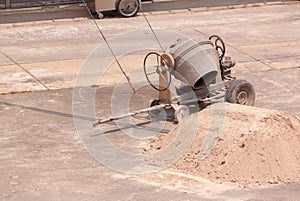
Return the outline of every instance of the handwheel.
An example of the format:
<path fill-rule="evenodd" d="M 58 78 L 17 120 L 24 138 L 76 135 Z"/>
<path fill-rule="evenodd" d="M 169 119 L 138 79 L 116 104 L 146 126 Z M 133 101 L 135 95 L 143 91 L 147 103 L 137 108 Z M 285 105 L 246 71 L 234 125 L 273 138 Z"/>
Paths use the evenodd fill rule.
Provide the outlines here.
<path fill-rule="evenodd" d="M 253 106 L 255 101 L 255 92 L 253 87 L 250 83 L 245 80 L 235 80 L 233 81 L 232 81 L 228 88 L 227 88 L 225 96 L 225 101 L 227 102 L 239 104 L 244 105 Z"/>
<path fill-rule="evenodd" d="M 220 37 L 216 35 L 213 35 L 209 37 L 209 40 L 212 41 L 214 46 L 218 53 L 219 57 L 219 61 L 221 61 L 223 58 L 225 54 L 226 49 L 225 48 L 225 44 L 221 37 Z"/>
<path fill-rule="evenodd" d="M 144 64 L 143 62 L 145 76 L 150 85 L 155 89 L 159 91 L 164 91 L 168 89 L 170 85 L 171 79 L 171 74 L 168 67 L 168 62 L 164 57 L 159 54 L 155 52 L 149 52 L 144 59 Z M 156 86 L 151 80 L 158 77 L 159 75 L 163 78 L 166 85 L 162 86 Z"/>
<path fill-rule="evenodd" d="M 116 9 L 120 15 L 122 15 L 124 17 L 132 17 L 136 15 L 138 13 L 140 4 L 139 1 L 140 0 L 117 0 L 116 3 Z"/>

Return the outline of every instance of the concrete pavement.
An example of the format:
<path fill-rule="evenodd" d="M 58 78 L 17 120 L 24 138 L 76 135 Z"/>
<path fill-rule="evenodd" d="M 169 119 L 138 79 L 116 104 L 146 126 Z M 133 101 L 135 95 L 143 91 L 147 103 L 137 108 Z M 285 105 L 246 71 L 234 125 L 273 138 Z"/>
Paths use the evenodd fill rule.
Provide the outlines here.
<path fill-rule="evenodd" d="M 170 13 L 186 11 L 192 9 L 196 10 L 201 11 L 209 9 L 217 10 L 229 8 L 254 7 L 265 5 L 289 4 L 293 2 L 289 0 L 238 0 L 240 1 L 232 0 L 225 0 L 227 1 L 219 0 L 210 1 L 208 0 L 164 0 L 162 1 L 153 1 L 154 3 L 148 1 L 142 3 L 142 7 L 144 12 L 159 13 Z M 17 23 L 24 22 L 41 21 L 50 20 L 65 19 L 72 18 L 89 17 L 87 12 L 85 10 L 83 3 L 76 3 L 78 4 L 55 5 L 43 6 L 39 6 L 27 8 L 15 9 L 0 9 L 0 13 L 1 19 L 0 23 Z M 110 16 L 117 14 L 114 12 L 105 12 L 105 16 Z M 92 5 L 89 6 L 93 9 Z"/>
<path fill-rule="evenodd" d="M 148 18 L 154 28 L 173 31 L 191 38 L 199 38 L 206 40 L 210 35 L 215 34 L 221 35 L 227 45 L 227 54 L 232 56 L 237 60 L 236 72 L 256 72 L 272 70 L 295 68 L 299 67 L 300 59 L 299 38 L 300 34 L 299 23 L 300 3 L 279 5 L 200 12 L 190 11 L 174 14 L 149 14 Z M 19 64 L 25 69 L 31 73 L 50 89 L 68 88 L 74 86 L 75 77 L 84 61 L 92 50 L 103 42 L 93 23 L 90 19 L 80 19 L 82 20 L 53 21 L 33 26 L 17 26 L 0 28 L 1 40 L 1 50 L 4 54 L 0 53 L 1 77 L 1 93 L 42 90 L 46 88 L 36 81 L 15 63 Z M 131 31 L 144 29 L 148 28 L 142 15 L 130 19 L 118 18 L 109 18 L 97 21 L 104 33 L 108 38 Z M 123 41 L 116 50 L 126 47 L 132 41 Z M 154 40 L 144 41 L 145 46 L 154 42 Z"/>
<path fill-rule="evenodd" d="M 95 160 L 86 150 L 76 132 L 73 120 L 77 118 L 89 119 L 92 125 L 93 118 L 81 116 L 73 116 L 72 109 L 72 98 L 73 88 L 47 91 L 39 91 L 28 93 L 4 95 L 0 96 L 0 119 L 2 123 L 0 129 L 0 178 L 0 199 L 4 201 L 31 200 L 43 200 L 47 201 L 58 200 L 106 200 L 110 201 L 121 200 L 143 200 L 147 201 L 160 200 L 172 200 L 176 201 L 189 200 L 193 201 L 206 200 L 220 201 L 227 200 L 265 201 L 298 200 L 300 184 L 295 184 L 260 186 L 245 189 L 240 187 L 227 184 L 215 184 L 204 179 L 170 170 L 163 170 L 156 173 L 143 175 L 132 175 L 115 172 Z M 96 97 L 97 103 L 97 112 L 103 115 L 109 114 L 110 106 L 110 100 L 113 87 L 102 87 L 97 89 Z M 104 125 L 105 131 L 111 131 L 104 134 L 112 143 L 116 143 L 119 148 L 130 148 L 135 146 L 134 139 L 128 139 L 118 131 L 112 131 L 106 127 L 116 127 L 112 125 Z M 148 89 L 141 90 L 133 98 L 134 107 L 145 107 L 153 91 Z M 267 93 L 257 95 L 269 96 L 274 103 L 276 99 L 272 96 L 272 90 Z M 263 101 L 259 103 L 261 107 L 269 106 L 269 101 Z M 147 130 L 149 125 L 145 124 L 139 131 Z"/>
<path fill-rule="evenodd" d="M 85 118 L 94 121 L 92 117 L 74 117 L 72 111 L 72 94 L 76 76 L 90 53 L 103 42 L 90 19 L 81 18 L 68 20 L 44 21 L 34 24 L 6 24 L 0 26 L 0 45 L 0 86 L 2 95 L 0 97 L 0 148 L 0 186 L 0 200 L 175 200 L 295 200 L 299 198 L 299 184 L 275 185 L 245 189 L 225 184 L 219 185 L 176 172 L 162 171 L 156 174 L 137 176 L 117 173 L 100 164 L 89 155 L 76 134 L 73 118 Z M 148 18 L 154 28 L 169 30 L 194 38 L 206 40 L 209 35 L 216 34 L 222 36 L 227 45 L 228 55 L 232 55 L 237 62 L 234 72 L 237 77 L 249 80 L 254 85 L 257 95 L 256 106 L 287 111 L 299 116 L 300 112 L 299 104 L 300 96 L 299 80 L 300 76 L 300 51 L 299 47 L 300 31 L 300 3 L 231 9 L 224 9 L 209 11 L 186 10 L 171 14 L 163 13 L 147 14 Z M 140 15 L 134 18 L 126 19 L 113 17 L 97 21 L 108 38 L 133 30 L 148 29 L 144 18 Z M 108 87 L 97 87 L 96 101 L 97 114 L 104 116 L 110 114 L 110 100 L 112 96 L 113 84 L 119 81 L 122 75 L 114 63 L 106 72 L 103 84 Z M 139 108 L 147 107 L 150 96 L 155 96 L 154 91 L 146 87 L 133 97 L 132 105 Z M 127 72 L 140 65 L 144 54 L 136 53 L 124 57 L 120 60 Z M 141 41 L 146 36 L 142 35 L 132 40 L 125 40 L 113 46 L 115 51 L 122 50 L 132 43 L 139 43 L 146 47 L 157 42 L 153 40 Z M 134 140 L 127 141 L 117 132 L 107 132 L 108 138 L 124 147 L 134 144 Z M 104 71 L 104 67 L 95 63 L 95 70 L 99 69 Z M 141 80 L 131 79 L 135 84 Z M 26 91 L 35 91 L 31 93 L 19 93 Z M 107 56 L 104 52 L 102 60 Z"/>

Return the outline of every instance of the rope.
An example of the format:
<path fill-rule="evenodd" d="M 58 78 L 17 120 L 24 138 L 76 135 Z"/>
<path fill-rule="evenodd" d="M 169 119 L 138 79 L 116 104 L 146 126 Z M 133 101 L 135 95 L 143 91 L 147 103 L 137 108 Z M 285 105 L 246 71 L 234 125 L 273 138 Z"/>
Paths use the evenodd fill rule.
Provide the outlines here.
<path fill-rule="evenodd" d="M 101 35 L 106 44 L 114 58 L 118 66 L 122 73 L 125 77 L 130 86 L 134 93 L 136 93 L 136 91 L 130 81 L 130 79 L 125 72 L 122 67 L 119 61 L 114 53 L 114 52 L 108 42 L 106 38 L 100 28 L 91 12 L 87 5 L 85 0 L 82 0 L 84 5 L 88 12 L 95 25 L 96 25 L 97 29 Z"/>
<path fill-rule="evenodd" d="M 164 47 L 163 49 L 162 45 L 159 40 L 156 34 L 149 21 L 145 14 L 143 9 L 141 5 L 140 4 L 140 9 L 144 18 L 146 21 L 156 40 L 160 47 L 163 52 L 165 52 Z"/>
<path fill-rule="evenodd" d="M 22 66 L 20 64 L 10 57 L 5 53 L 1 50 L 0 51 L 4 56 L 5 56 L 12 62 L 19 67 L 28 74 L 35 80 L 44 87 L 48 90 L 50 90 L 45 84 L 34 75 L 25 68 Z"/>

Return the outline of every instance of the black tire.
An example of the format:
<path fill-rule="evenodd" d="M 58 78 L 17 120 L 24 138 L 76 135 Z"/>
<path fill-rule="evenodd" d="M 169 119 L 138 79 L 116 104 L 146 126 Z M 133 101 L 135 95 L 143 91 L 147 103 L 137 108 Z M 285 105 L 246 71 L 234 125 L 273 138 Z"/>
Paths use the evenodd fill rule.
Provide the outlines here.
<path fill-rule="evenodd" d="M 126 18 L 135 16 L 138 13 L 140 6 L 139 0 L 117 0 L 116 3 L 116 9 L 119 14 Z"/>
<path fill-rule="evenodd" d="M 255 92 L 253 87 L 248 81 L 244 80 L 235 80 L 233 81 L 232 81 L 228 88 L 227 88 L 225 96 L 225 101 L 231 103 L 239 104 L 244 105 L 253 106 L 255 101 Z"/>

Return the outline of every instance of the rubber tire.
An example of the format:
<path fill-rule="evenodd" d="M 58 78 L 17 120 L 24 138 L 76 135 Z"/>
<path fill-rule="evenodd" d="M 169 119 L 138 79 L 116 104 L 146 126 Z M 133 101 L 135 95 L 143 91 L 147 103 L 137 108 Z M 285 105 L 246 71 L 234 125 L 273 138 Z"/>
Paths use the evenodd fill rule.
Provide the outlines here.
<path fill-rule="evenodd" d="M 136 16 L 139 11 L 140 7 L 140 4 L 138 0 L 135 0 L 136 4 L 137 4 L 137 8 L 134 12 L 129 14 L 125 14 L 121 11 L 120 7 L 120 3 L 124 0 L 116 0 L 116 6 L 115 6 L 118 13 L 122 16 L 126 18 L 132 17 Z"/>
<path fill-rule="evenodd" d="M 104 14 L 102 12 L 98 12 L 97 15 L 98 19 L 103 19 L 104 18 Z"/>
<path fill-rule="evenodd" d="M 248 81 L 244 80 L 235 80 L 233 81 L 232 81 L 228 88 L 227 88 L 225 96 L 225 101 L 231 103 L 240 104 L 244 105 L 253 106 L 255 101 L 255 91 L 253 87 Z M 245 103 L 241 103 L 237 100 L 238 96 L 241 93 L 246 93 L 247 95 L 247 99 Z"/>

